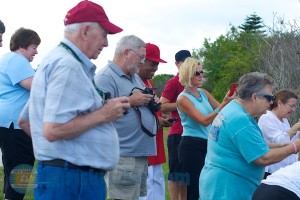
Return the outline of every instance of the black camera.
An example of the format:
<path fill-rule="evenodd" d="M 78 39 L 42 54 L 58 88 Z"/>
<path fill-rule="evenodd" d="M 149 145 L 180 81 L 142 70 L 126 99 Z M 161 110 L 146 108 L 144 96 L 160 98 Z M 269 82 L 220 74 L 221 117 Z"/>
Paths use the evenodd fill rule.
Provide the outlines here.
<path fill-rule="evenodd" d="M 111 93 L 109 92 L 105 92 L 97 88 L 96 89 L 98 93 L 102 98 L 102 100 L 103 104 L 107 103 L 108 100 L 111 99 Z M 128 114 L 128 112 L 126 109 L 124 112 L 124 115 Z"/>
<path fill-rule="evenodd" d="M 142 91 L 143 94 L 149 94 L 153 95 L 153 96 L 147 105 L 147 106 L 151 111 L 156 112 L 160 110 L 161 108 L 160 104 L 155 102 L 154 95 L 155 95 L 154 90 L 157 88 L 147 88 L 147 86 L 144 90 L 137 87 L 134 87 L 132 90 L 130 95 L 132 94 L 133 90 L 137 89 L 141 91 Z"/>
<path fill-rule="evenodd" d="M 106 103 L 110 98 L 111 100 L 111 93 L 109 92 L 103 92 L 102 98 L 104 103 Z"/>

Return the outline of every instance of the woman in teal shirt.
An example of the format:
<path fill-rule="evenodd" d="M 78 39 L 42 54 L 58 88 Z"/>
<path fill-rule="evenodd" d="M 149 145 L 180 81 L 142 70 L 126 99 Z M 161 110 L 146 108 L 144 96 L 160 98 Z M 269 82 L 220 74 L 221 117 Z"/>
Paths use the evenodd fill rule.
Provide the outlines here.
<path fill-rule="evenodd" d="M 264 173 L 264 166 L 277 162 L 294 153 L 297 153 L 300 148 L 300 140 L 290 144 L 271 144 L 267 145 L 257 124 L 254 118 L 266 112 L 273 100 L 272 91 L 273 79 L 265 73 L 253 72 L 240 77 L 237 90 L 238 98 L 228 104 L 222 110 L 214 120 L 208 134 L 208 142 L 207 155 L 205 160 L 205 164 L 201 172 L 200 179 L 200 200 L 250 200 L 254 191 L 260 183 Z"/>
<path fill-rule="evenodd" d="M 181 66 L 179 70 L 179 81 L 185 88 L 178 97 L 177 102 L 177 107 L 183 128 L 183 132 L 181 141 L 179 145 L 179 159 L 182 164 L 185 174 L 182 174 L 187 182 L 187 200 L 194 200 L 199 198 L 199 178 L 201 170 L 204 164 L 204 160 L 206 155 L 207 143 L 207 134 L 211 123 L 218 113 L 233 97 L 226 96 L 221 104 L 207 91 L 199 87 L 203 82 L 203 70 L 199 60 L 192 58 L 187 58 Z"/>

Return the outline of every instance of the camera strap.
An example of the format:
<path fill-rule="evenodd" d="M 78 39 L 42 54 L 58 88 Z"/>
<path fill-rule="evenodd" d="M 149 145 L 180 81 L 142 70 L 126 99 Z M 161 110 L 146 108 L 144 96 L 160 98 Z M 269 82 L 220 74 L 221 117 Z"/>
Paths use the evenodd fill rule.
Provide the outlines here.
<path fill-rule="evenodd" d="M 135 109 L 138 114 L 141 125 L 141 127 L 145 134 L 146 133 L 149 137 L 153 137 L 157 135 L 150 132 L 152 131 L 150 131 L 143 125 L 141 117 L 141 113 L 138 107 L 137 106 L 133 106 L 134 109 L 134 111 Z M 154 112 L 150 110 L 151 112 L 154 116 L 156 121 L 157 130 L 157 132 L 159 128 L 158 126 L 159 122 L 157 117 L 155 113 L 152 113 Z"/>
<path fill-rule="evenodd" d="M 109 92 L 105 92 L 99 89 L 96 85 L 94 81 L 94 78 L 92 78 L 92 82 L 94 87 L 99 95 L 102 97 L 103 103 L 105 103 L 108 98 L 107 98 L 109 94 L 109 98 L 110 98 L 110 94 L 107 93 Z M 57 46 L 60 46 L 67 50 L 77 61 L 81 63 L 82 66 L 82 61 L 80 59 L 76 54 L 69 46 L 62 42 Z M 88 78 L 91 79 L 88 77 L 90 77 L 84 68 L 83 69 Z"/>

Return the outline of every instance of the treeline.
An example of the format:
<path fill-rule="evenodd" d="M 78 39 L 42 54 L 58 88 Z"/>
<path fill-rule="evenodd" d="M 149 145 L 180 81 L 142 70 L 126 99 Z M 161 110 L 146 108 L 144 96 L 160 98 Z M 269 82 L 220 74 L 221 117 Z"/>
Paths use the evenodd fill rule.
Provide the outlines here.
<path fill-rule="evenodd" d="M 287 22 L 283 19 L 274 17 L 272 27 L 266 26 L 260 17 L 254 13 L 246 17 L 245 22 L 238 27 L 230 25 L 229 30 L 226 34 L 218 37 L 215 41 L 205 40 L 201 48 L 197 49 L 193 49 L 193 56 L 202 60 L 205 71 L 205 82 L 203 87 L 210 91 L 220 102 L 228 90 L 232 82 L 237 82 L 239 77 L 244 74 L 249 72 L 256 71 L 265 72 L 272 76 L 277 84 L 274 92 L 283 89 L 289 89 L 294 90 L 300 97 L 300 43 L 299 26 L 296 20 Z M 157 87 L 158 95 L 160 95 L 165 83 L 173 75 L 156 75 L 153 80 Z M 296 114 L 291 121 L 299 120 L 300 115 L 298 110 Z"/>

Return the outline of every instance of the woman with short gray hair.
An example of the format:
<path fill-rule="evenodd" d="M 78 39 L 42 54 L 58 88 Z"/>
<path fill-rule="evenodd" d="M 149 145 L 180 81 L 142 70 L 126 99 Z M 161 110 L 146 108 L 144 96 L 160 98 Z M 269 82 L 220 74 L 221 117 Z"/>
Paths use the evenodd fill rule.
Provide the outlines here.
<path fill-rule="evenodd" d="M 273 102 L 274 98 L 272 94 L 272 89 L 274 81 L 270 76 L 264 73 L 256 72 L 252 72 L 242 76 L 239 80 L 237 91 L 238 98 L 231 102 L 223 108 L 213 122 L 208 135 L 208 144 L 206 160 L 200 176 L 200 184 L 199 184 L 201 200 L 216 199 L 237 199 L 250 200 L 255 190 L 258 186 L 264 175 L 264 167 L 271 164 L 278 162 L 290 155 L 298 153 L 300 149 L 300 140 L 291 143 L 281 144 L 267 144 L 264 139 L 261 131 L 257 124 L 255 118 L 265 113 Z"/>

